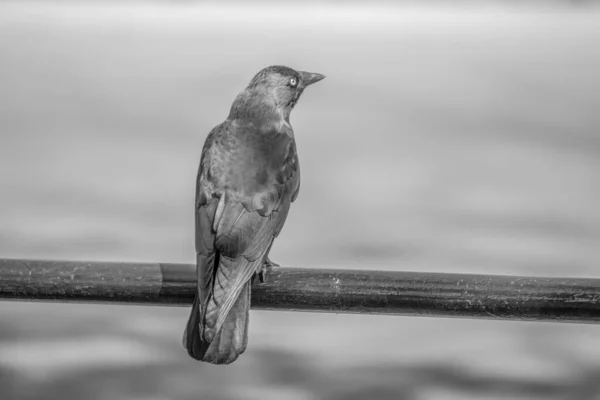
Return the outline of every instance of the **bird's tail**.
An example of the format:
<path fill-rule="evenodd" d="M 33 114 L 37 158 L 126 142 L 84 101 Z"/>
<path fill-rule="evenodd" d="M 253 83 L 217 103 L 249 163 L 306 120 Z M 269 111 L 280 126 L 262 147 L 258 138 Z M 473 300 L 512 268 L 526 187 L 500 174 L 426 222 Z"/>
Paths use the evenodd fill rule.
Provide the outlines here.
<path fill-rule="evenodd" d="M 222 326 L 209 343 L 204 336 L 206 322 L 201 307 L 202 307 L 198 292 L 195 297 L 191 314 L 184 335 L 183 344 L 192 358 L 214 364 L 228 364 L 234 361 L 246 350 L 248 339 L 248 329 L 250 302 L 250 282 L 247 282 L 242 289 L 236 301 L 228 313 Z"/>

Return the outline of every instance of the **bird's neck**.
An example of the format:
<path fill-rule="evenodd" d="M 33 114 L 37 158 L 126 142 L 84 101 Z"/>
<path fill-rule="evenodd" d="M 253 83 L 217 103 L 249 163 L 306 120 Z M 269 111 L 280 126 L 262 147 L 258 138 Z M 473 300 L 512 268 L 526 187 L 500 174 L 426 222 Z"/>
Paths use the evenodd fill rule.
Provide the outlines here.
<path fill-rule="evenodd" d="M 233 102 L 228 119 L 233 120 L 238 120 L 258 122 L 261 125 L 271 125 L 275 127 L 286 126 L 291 128 L 289 120 L 291 110 L 285 107 L 278 107 L 273 96 L 263 91 L 248 89 L 239 94 Z"/>

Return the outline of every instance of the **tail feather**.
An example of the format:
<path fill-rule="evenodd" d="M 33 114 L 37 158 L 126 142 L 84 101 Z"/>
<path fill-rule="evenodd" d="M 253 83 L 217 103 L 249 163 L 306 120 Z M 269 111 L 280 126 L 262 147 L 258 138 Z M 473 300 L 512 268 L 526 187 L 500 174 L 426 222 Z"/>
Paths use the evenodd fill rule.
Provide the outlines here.
<path fill-rule="evenodd" d="M 201 312 L 199 299 L 196 295 L 186 330 L 184 334 L 183 343 L 191 357 L 201 361 L 217 364 L 228 364 L 234 361 L 246 350 L 248 339 L 248 333 L 250 301 L 250 282 L 247 282 L 241 291 L 233 306 L 228 313 L 222 326 L 216 335 L 208 342 L 202 333 L 206 322 L 200 320 Z"/>
<path fill-rule="evenodd" d="M 198 294 L 195 295 L 191 313 L 183 337 L 183 345 L 187 350 L 189 355 L 194 358 L 200 360 L 202 356 L 201 355 L 206 352 L 206 343 L 201 341 L 200 332 L 200 303 Z"/>

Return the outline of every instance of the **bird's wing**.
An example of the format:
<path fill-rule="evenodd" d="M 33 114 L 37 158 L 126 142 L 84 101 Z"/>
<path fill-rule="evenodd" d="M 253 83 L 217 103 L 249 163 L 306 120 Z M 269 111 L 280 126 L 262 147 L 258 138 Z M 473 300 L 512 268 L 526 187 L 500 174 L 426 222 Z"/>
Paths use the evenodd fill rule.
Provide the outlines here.
<path fill-rule="evenodd" d="M 220 132 L 226 128 L 223 124 L 216 126 L 209 134 L 203 149 L 196 181 L 195 216 L 195 246 L 197 254 L 196 270 L 197 274 L 197 298 L 193 305 L 197 308 L 197 320 L 194 318 L 196 311 L 192 311 L 192 317 L 188 328 L 184 336 L 184 344 L 189 340 L 199 340 L 200 338 L 188 331 L 192 329 L 197 330 L 197 324 L 201 323 L 204 319 L 205 308 L 204 306 L 212 292 L 216 256 L 214 246 L 215 232 L 212 226 L 218 203 L 218 198 L 207 197 L 206 183 L 202 181 L 203 171 L 203 161 L 206 157 L 207 150 L 209 149 L 215 138 Z M 190 344 L 186 346 L 190 352 L 193 346 Z"/>
<path fill-rule="evenodd" d="M 197 252 L 208 255 L 216 250 L 219 259 L 198 271 L 199 289 L 204 306 L 201 313 L 205 322 L 204 335 L 209 341 L 219 330 L 242 289 L 260 267 L 272 240 L 281 230 L 292 200 L 299 187 L 298 162 L 294 140 L 284 132 L 273 130 L 263 130 L 252 125 L 237 125 L 227 123 L 220 127 L 218 132 L 207 139 L 199 173 L 196 207 L 196 240 Z"/>
<path fill-rule="evenodd" d="M 291 202 L 294 202 L 297 198 L 299 193 L 300 187 L 301 177 L 300 172 L 299 161 L 296 154 L 296 159 L 295 161 L 296 165 L 297 179 L 297 183 L 294 189 L 293 196 L 292 194 Z"/>

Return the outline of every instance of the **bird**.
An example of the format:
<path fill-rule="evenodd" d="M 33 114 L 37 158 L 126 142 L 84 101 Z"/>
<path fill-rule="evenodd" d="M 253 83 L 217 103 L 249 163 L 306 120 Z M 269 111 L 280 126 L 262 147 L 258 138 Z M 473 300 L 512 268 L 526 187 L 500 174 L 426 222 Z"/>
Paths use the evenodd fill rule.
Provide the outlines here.
<path fill-rule="evenodd" d="M 213 128 L 208 135 L 202 149 L 196 180 L 195 207 L 195 236 L 197 287 L 191 312 L 183 336 L 183 346 L 193 359 L 213 364 L 231 364 L 246 350 L 248 342 L 249 313 L 251 297 L 251 284 L 258 276 L 259 282 L 265 282 L 267 270 L 279 265 L 270 260 L 269 255 L 274 240 L 281 232 L 291 205 L 297 198 L 300 187 L 300 171 L 294 132 L 290 123 L 290 114 L 306 87 L 326 78 L 322 74 L 295 70 L 286 66 L 274 65 L 258 71 L 244 90 L 239 93 L 233 102 L 226 120 Z"/>

